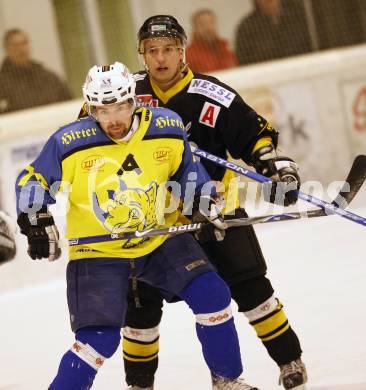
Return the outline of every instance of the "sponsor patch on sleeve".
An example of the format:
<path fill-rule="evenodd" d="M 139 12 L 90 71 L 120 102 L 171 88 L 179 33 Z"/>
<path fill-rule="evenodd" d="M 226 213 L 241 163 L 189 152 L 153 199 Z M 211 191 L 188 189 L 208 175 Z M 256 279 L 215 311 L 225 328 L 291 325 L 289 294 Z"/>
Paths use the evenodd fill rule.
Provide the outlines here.
<path fill-rule="evenodd" d="M 199 79 L 193 79 L 190 84 L 189 88 L 187 92 L 190 93 L 195 93 L 203 95 L 221 104 L 226 107 L 230 106 L 235 97 L 235 93 L 228 90 L 217 84 L 211 82 L 207 80 Z"/>
<path fill-rule="evenodd" d="M 207 126 L 214 128 L 216 123 L 217 118 L 221 109 L 221 107 L 212 103 L 210 103 L 206 101 L 203 106 L 199 119 L 199 123 L 201 123 Z"/>
<path fill-rule="evenodd" d="M 136 103 L 137 107 L 158 107 L 158 99 L 154 99 L 152 95 L 150 94 L 142 94 L 140 95 L 136 95 Z"/>

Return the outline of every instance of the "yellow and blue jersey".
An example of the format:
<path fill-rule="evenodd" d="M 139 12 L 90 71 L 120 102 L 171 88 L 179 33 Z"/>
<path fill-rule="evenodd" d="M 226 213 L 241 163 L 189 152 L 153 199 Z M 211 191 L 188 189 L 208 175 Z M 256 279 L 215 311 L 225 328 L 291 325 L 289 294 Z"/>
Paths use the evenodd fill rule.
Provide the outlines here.
<path fill-rule="evenodd" d="M 141 231 L 148 228 L 171 226 L 177 222 L 179 213 L 175 211 L 164 213 L 166 188 L 166 182 L 173 181 L 181 186 L 179 196 L 182 200 L 186 191 L 192 195 L 197 194 L 210 179 L 207 173 L 199 162 L 194 161 L 186 136 L 183 123 L 179 115 L 167 109 L 159 108 L 139 108 L 135 113 L 139 120 L 139 126 L 131 139 L 127 142 L 110 138 L 91 117 L 80 119 L 61 128 L 51 136 L 36 160 L 32 163 L 19 175 L 16 185 L 18 213 L 23 212 L 33 205 L 46 206 L 55 202 L 55 193 L 60 189 L 69 191 L 66 238 L 85 237 L 125 231 Z M 145 237 L 128 240 L 74 246 L 69 249 L 70 260 L 106 257 L 131 258 L 139 257 L 150 253 L 166 240 L 168 236 L 158 236 L 149 238 Z M 192 194 L 192 180 L 194 181 L 195 189 Z"/>

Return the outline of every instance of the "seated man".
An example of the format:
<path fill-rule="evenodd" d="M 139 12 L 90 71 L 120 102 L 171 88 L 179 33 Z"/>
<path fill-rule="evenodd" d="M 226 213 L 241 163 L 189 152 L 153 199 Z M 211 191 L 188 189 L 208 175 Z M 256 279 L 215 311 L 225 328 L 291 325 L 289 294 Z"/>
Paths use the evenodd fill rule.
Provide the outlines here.
<path fill-rule="evenodd" d="M 246 65 L 264 61 L 268 61 L 307 53 L 312 50 L 310 35 L 307 27 L 305 13 L 303 6 L 303 2 L 276 0 L 253 0 L 254 8 L 252 12 L 241 20 L 236 30 L 235 43 L 235 51 L 240 65 Z"/>
<path fill-rule="evenodd" d="M 237 60 L 234 52 L 230 50 L 228 42 L 220 37 L 218 32 L 216 16 L 212 10 L 204 9 L 194 13 L 192 17 L 192 39 L 186 50 L 186 60 L 192 70 L 196 72 L 205 73 L 232 68 L 237 65 Z"/>
<path fill-rule="evenodd" d="M 28 35 L 23 31 L 19 29 L 11 29 L 6 32 L 3 39 L 6 56 L 0 67 L 0 114 L 39 106 L 47 104 L 55 103 L 71 99 L 71 94 L 66 84 L 52 71 L 48 69 L 38 62 L 33 60 L 31 56 L 31 49 Z"/>

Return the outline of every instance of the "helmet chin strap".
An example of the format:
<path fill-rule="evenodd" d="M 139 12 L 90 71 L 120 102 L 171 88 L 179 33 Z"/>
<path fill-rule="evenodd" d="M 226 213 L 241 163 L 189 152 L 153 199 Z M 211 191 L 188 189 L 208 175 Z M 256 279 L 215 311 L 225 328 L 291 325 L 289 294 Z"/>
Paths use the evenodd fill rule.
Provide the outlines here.
<path fill-rule="evenodd" d="M 130 127 L 127 133 L 124 137 L 120 139 L 120 141 L 127 142 L 129 141 L 137 130 L 139 126 L 140 122 L 139 118 L 134 111 L 132 118 Z"/>

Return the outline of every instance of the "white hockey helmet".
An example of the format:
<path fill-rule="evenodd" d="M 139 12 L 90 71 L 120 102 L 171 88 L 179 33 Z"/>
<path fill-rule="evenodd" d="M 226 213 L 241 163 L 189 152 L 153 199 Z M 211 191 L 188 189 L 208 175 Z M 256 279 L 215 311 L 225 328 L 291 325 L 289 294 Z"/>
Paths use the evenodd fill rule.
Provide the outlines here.
<path fill-rule="evenodd" d="M 115 62 L 114 64 L 103 66 L 93 66 L 89 71 L 86 77 L 86 80 L 82 88 L 84 100 L 88 107 L 88 112 L 91 106 L 100 106 L 127 101 L 130 99 L 134 105 L 135 93 L 135 81 L 127 66 L 119 62 Z"/>

